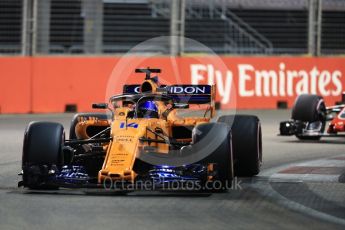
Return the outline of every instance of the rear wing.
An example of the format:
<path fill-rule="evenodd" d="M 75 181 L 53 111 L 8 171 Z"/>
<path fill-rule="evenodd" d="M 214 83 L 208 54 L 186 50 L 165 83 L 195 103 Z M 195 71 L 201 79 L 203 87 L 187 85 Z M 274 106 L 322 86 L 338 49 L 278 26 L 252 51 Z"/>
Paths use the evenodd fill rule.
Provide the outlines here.
<path fill-rule="evenodd" d="M 171 97 L 176 103 L 199 104 L 208 104 L 211 106 L 206 110 L 210 111 L 211 118 L 215 116 L 215 112 L 216 108 L 215 104 L 216 90 L 216 85 L 172 85 L 170 86 L 161 86 L 155 90 L 158 90 L 152 93 L 162 94 Z M 123 90 L 123 94 L 127 94 L 131 95 L 140 94 L 140 90 L 141 84 L 134 84 L 132 85 L 124 85 Z"/>
<path fill-rule="evenodd" d="M 139 94 L 140 92 L 140 86 L 142 85 L 138 84 L 132 84 L 130 85 L 124 85 L 123 88 L 123 94 Z"/>
<path fill-rule="evenodd" d="M 172 85 L 170 86 L 166 86 L 166 94 L 171 97 L 177 102 L 179 103 L 198 104 L 207 104 L 212 102 L 212 86 L 210 85 Z"/>
<path fill-rule="evenodd" d="M 199 104 L 210 104 L 214 102 L 215 98 L 215 85 L 172 85 L 170 86 L 163 86 L 157 89 L 161 93 L 171 97 L 178 103 Z M 123 94 L 140 94 L 140 84 L 135 84 L 131 85 L 124 85 L 123 90 Z"/>

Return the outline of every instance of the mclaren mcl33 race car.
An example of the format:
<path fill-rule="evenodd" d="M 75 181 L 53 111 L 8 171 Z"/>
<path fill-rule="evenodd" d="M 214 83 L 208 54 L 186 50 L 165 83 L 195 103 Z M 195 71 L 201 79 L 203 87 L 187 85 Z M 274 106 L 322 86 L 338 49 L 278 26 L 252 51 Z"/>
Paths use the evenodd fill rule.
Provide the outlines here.
<path fill-rule="evenodd" d="M 215 122 L 215 87 L 211 85 L 174 85 L 166 86 L 159 83 L 157 75 L 161 69 L 136 69 L 136 73 L 146 73 L 146 78 L 141 84 L 133 85 L 124 85 L 123 94 L 113 96 L 109 99 L 109 103 L 100 103 L 91 105 L 95 109 L 104 109 L 103 113 L 82 113 L 76 114 L 71 122 L 69 133 L 69 140 L 65 139 L 64 128 L 60 123 L 34 121 L 27 126 L 24 137 L 22 161 L 22 180 L 18 185 L 33 189 L 55 189 L 60 187 L 109 188 L 125 189 L 139 182 L 144 182 L 157 189 L 168 188 L 172 184 L 181 186 L 193 184 L 187 188 L 198 189 L 225 190 L 229 188 L 235 176 L 241 176 L 250 177 L 258 174 L 262 163 L 262 145 L 260 121 L 256 116 L 246 115 L 236 115 L 220 116 Z M 203 109 L 201 115 L 190 117 L 181 115 L 181 111 L 193 111 L 192 106 Z"/>
<path fill-rule="evenodd" d="M 345 137 L 345 91 L 342 96 L 342 100 L 333 106 L 326 107 L 324 100 L 321 96 L 304 94 L 298 96 L 293 106 L 291 120 L 280 122 L 280 135 L 287 136 L 295 135 L 298 139 L 305 140 L 318 140 L 322 137 Z"/>

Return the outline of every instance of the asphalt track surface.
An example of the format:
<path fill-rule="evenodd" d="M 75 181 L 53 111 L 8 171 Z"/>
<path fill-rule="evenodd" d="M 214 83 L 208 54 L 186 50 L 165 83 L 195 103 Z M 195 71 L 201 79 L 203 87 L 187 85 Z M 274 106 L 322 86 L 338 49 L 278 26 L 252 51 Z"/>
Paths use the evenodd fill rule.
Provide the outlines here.
<path fill-rule="evenodd" d="M 67 131 L 72 114 L 26 115 L 0 115 L 0 230 L 15 229 L 345 229 L 345 184 L 326 181 L 305 182 L 297 181 L 270 181 L 270 174 L 274 173 L 276 169 L 285 165 L 325 158 L 334 157 L 345 154 L 345 138 L 335 139 L 324 139 L 319 142 L 301 142 L 293 137 L 277 137 L 279 120 L 288 119 L 290 111 L 286 110 L 272 111 L 240 111 L 240 113 L 255 114 L 261 119 L 263 132 L 263 172 L 253 179 L 239 178 L 241 186 L 225 193 L 209 194 L 155 192 L 136 192 L 125 195 L 99 191 L 61 189 L 57 191 L 31 191 L 21 188 L 16 188 L 19 177 L 23 132 L 27 123 L 33 120 L 40 120 L 61 122 Z"/>

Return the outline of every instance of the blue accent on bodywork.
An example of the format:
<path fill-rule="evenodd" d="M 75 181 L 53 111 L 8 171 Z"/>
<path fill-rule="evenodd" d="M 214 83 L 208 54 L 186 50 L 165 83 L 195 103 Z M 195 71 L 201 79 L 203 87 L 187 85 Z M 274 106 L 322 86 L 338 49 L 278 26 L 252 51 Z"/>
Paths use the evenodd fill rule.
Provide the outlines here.
<path fill-rule="evenodd" d="M 135 122 L 131 123 L 129 123 L 128 122 L 127 127 L 135 128 L 138 128 L 139 124 L 137 123 L 133 123 Z M 126 123 L 125 122 L 121 122 L 120 124 L 120 128 L 122 129 L 126 127 Z"/>
<path fill-rule="evenodd" d="M 50 167 L 44 165 L 42 166 L 33 166 L 25 168 L 23 175 L 27 175 L 33 184 L 41 183 L 51 185 L 57 185 L 61 187 L 68 187 L 70 186 L 77 187 L 100 186 L 94 183 L 95 178 L 89 176 L 84 166 L 76 165 L 66 165 L 59 169 L 54 165 Z M 159 166 L 153 166 L 148 172 L 140 176 L 139 181 L 149 181 L 153 182 L 153 188 L 167 185 L 168 184 L 180 185 L 191 182 L 196 184 L 207 181 L 208 173 L 207 166 L 200 164 L 192 164 L 190 165 L 175 167 L 163 165 Z M 25 184 L 30 186 L 30 181 Z"/>
<path fill-rule="evenodd" d="M 200 164 L 191 164 L 193 165 L 189 165 L 180 167 L 164 166 L 166 165 L 158 166 L 154 166 L 154 168 L 149 171 L 149 174 L 151 179 L 160 183 L 172 182 L 177 181 L 181 182 L 186 181 L 200 181 L 205 179 L 207 175 L 207 167 L 204 166 Z"/>
<path fill-rule="evenodd" d="M 151 111 L 158 112 L 158 109 L 154 101 L 145 101 L 144 103 L 140 104 L 139 109 L 145 110 L 146 111 Z"/>
<path fill-rule="evenodd" d="M 71 165 L 64 165 L 61 170 L 56 176 L 57 183 L 58 182 L 76 184 L 84 184 L 88 183 L 89 179 L 90 179 L 88 174 L 87 174 L 85 169 L 83 166 Z"/>

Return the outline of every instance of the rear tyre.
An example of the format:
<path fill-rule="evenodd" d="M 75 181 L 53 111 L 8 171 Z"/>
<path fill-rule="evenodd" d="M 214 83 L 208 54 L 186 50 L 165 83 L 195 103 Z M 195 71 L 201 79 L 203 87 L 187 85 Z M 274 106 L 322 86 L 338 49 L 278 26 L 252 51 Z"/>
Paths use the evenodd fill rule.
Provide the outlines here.
<path fill-rule="evenodd" d="M 316 122 L 321 122 L 322 124 L 321 129 L 321 133 L 324 132 L 326 121 L 326 107 L 323 98 L 317 95 L 313 95 L 303 94 L 298 96 L 293 107 L 292 112 L 292 119 L 296 121 L 309 122 L 307 123 Z M 296 138 L 303 140 L 318 140 L 322 137 L 318 136 L 304 136 L 300 134 L 296 134 Z"/>
<path fill-rule="evenodd" d="M 64 139 L 64 130 L 61 124 L 50 122 L 31 122 L 28 126 L 25 132 L 24 137 L 22 161 L 23 179 L 24 186 L 34 189 L 58 188 L 55 186 L 50 186 L 48 182 L 49 178 L 49 171 L 55 170 L 61 167 L 64 162 L 62 150 Z"/>
<path fill-rule="evenodd" d="M 226 125 L 219 123 L 204 123 L 196 126 L 193 131 L 192 142 L 192 150 L 194 153 L 198 151 L 202 152 L 203 151 L 209 153 L 205 158 L 198 163 L 204 164 L 215 163 L 215 178 L 212 182 L 208 182 L 207 187 L 208 190 L 219 191 L 223 191 L 228 189 L 231 185 L 234 175 L 233 165 L 232 146 L 232 141 L 231 137 L 230 128 Z"/>
<path fill-rule="evenodd" d="M 92 117 L 95 118 L 102 120 L 107 120 L 107 114 L 105 113 L 76 113 L 71 122 L 69 133 L 69 139 L 71 140 L 73 139 L 77 139 L 76 132 L 75 133 L 75 128 L 77 124 L 81 119 L 85 119 L 86 120 Z"/>
<path fill-rule="evenodd" d="M 262 138 L 261 125 L 259 120 L 256 116 L 246 115 L 226 115 L 218 118 L 218 122 L 223 122 L 231 126 L 232 139 L 233 145 L 234 167 L 235 176 L 240 176 L 251 177 L 259 174 L 262 163 Z"/>

